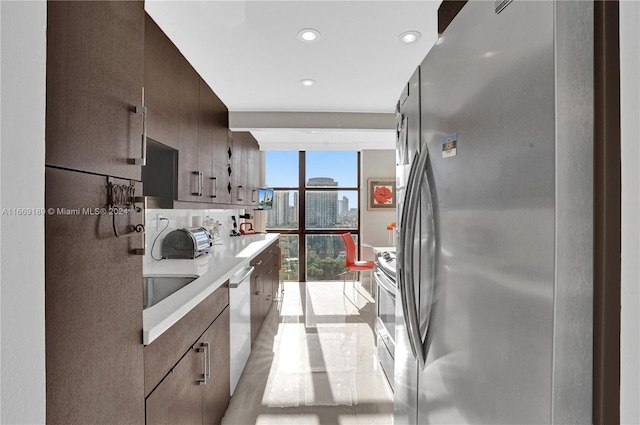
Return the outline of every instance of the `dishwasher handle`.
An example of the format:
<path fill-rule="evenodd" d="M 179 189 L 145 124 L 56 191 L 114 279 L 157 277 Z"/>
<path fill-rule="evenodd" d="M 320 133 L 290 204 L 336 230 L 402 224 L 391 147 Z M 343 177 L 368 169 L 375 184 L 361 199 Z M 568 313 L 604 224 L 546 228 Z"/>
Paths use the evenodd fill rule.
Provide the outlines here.
<path fill-rule="evenodd" d="M 229 288 L 236 288 L 244 282 L 248 280 L 248 279 L 255 269 L 252 265 L 244 268 L 244 270 L 239 272 L 232 276 L 229 282 Z"/>

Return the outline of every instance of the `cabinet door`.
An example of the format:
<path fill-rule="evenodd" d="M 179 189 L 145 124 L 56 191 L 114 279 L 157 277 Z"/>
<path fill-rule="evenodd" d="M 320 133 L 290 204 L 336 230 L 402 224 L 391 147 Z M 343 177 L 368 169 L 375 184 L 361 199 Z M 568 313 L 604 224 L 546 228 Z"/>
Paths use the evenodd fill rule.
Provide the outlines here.
<path fill-rule="evenodd" d="M 142 115 L 135 113 L 135 106 L 141 106 L 143 81 L 144 33 L 144 10 L 142 1 L 91 1 L 86 2 L 64 1 L 48 1 L 47 41 L 46 164 L 105 175 L 141 180 L 141 165 L 134 165 L 128 160 L 141 157 L 142 143 Z"/>
<path fill-rule="evenodd" d="M 226 191 L 227 176 L 227 141 L 228 111 L 226 107 L 204 81 L 200 78 L 199 121 L 199 128 L 198 132 L 199 142 L 199 166 L 204 172 L 204 182 L 205 190 L 201 201 L 208 203 L 226 204 L 230 203 L 230 194 Z"/>
<path fill-rule="evenodd" d="M 149 395 L 152 391 L 184 354 L 187 349 L 198 339 L 209 326 L 215 317 L 219 315 L 229 304 L 229 292 L 228 283 L 225 283 L 189 312 L 150 344 L 144 347 L 145 389 L 145 395 Z"/>
<path fill-rule="evenodd" d="M 231 204 L 231 194 L 227 191 L 226 187 L 229 180 L 228 168 L 230 161 L 228 156 L 229 138 L 228 136 L 230 132 L 228 128 L 228 109 L 220 99 L 214 94 L 214 141 L 214 174 L 218 184 L 217 197 L 214 203 L 223 204 Z"/>
<path fill-rule="evenodd" d="M 178 116 L 179 122 L 178 182 L 178 200 L 185 201 L 198 201 L 203 197 L 196 194 L 199 193 L 204 194 L 204 172 L 200 168 L 198 150 L 198 117 L 200 77 L 187 61 L 182 57 L 179 65 L 180 75 L 176 83 L 179 87 L 179 93 L 175 112 Z"/>
<path fill-rule="evenodd" d="M 145 102 L 147 109 L 147 137 L 178 150 L 179 148 L 179 116 L 176 112 L 176 101 L 179 97 L 180 85 L 175 83 L 180 79 L 182 56 L 177 48 L 151 18 L 145 14 L 144 80 L 145 94 Z"/>
<path fill-rule="evenodd" d="M 234 143 L 237 138 L 237 144 L 234 145 L 236 153 L 236 162 L 237 176 L 236 183 L 238 187 L 238 194 L 242 195 L 236 196 L 234 202 L 239 205 L 246 205 L 249 203 L 251 194 L 249 184 L 249 180 L 248 176 L 250 171 L 250 167 L 248 161 L 248 147 L 246 135 L 246 132 L 234 132 Z M 239 189 L 241 186 L 242 190 Z"/>
<path fill-rule="evenodd" d="M 278 291 L 280 287 L 280 280 L 281 258 L 281 253 L 279 243 L 274 244 L 274 253 L 273 276 L 272 286 L 273 298 L 274 302 L 278 297 Z"/>
<path fill-rule="evenodd" d="M 174 368 L 155 389 L 146 400 L 146 425 L 152 425 L 167 424 L 202 425 L 202 402 L 201 387 L 197 380 L 202 378 L 204 363 L 204 352 L 198 350 L 200 344 L 196 344 L 180 361 Z"/>
<path fill-rule="evenodd" d="M 271 286 L 270 288 L 271 290 L 270 294 L 272 303 L 274 302 L 276 298 L 279 281 L 278 280 L 278 272 L 277 265 L 273 262 L 272 262 L 269 273 L 270 282 Z"/>
<path fill-rule="evenodd" d="M 243 148 L 244 150 L 242 132 L 231 132 L 232 150 L 231 167 L 232 171 L 231 178 L 231 203 L 235 205 L 241 205 L 246 198 L 245 177 L 248 170 L 244 161 Z"/>
<path fill-rule="evenodd" d="M 259 145 L 253 136 L 248 132 L 232 132 L 233 144 L 233 152 L 232 165 L 233 171 L 232 184 L 233 188 L 232 193 L 232 203 L 245 206 L 253 206 L 258 204 L 258 191 L 260 184 L 260 162 Z"/>
<path fill-rule="evenodd" d="M 45 171 L 45 206 L 54 212 L 45 216 L 45 250 L 46 386 L 47 424 L 86 424 L 90 423 L 137 424 L 144 422 L 144 404 L 143 347 L 141 341 L 142 319 L 142 257 L 130 254 L 131 250 L 142 247 L 143 236 L 116 237 L 112 229 L 114 216 L 90 214 L 82 208 L 93 210 L 106 206 L 108 177 L 47 167 Z M 142 224 L 142 214 L 130 211 L 130 214 L 115 216 L 117 229 L 122 233 L 128 225 Z M 115 184 L 128 184 L 129 181 L 110 179 Z M 142 193 L 141 184 L 137 184 L 136 193 Z"/>
<path fill-rule="evenodd" d="M 247 180 L 248 190 L 248 205 L 253 206 L 257 206 L 259 202 L 258 198 L 260 185 L 261 168 L 260 161 L 260 152 L 258 143 L 251 133 L 246 133 L 245 138 L 245 145 L 248 168 Z"/>
<path fill-rule="evenodd" d="M 199 76 L 198 129 L 198 170 L 203 173 L 203 190 L 198 202 L 212 203 L 216 201 L 218 184 L 217 179 L 212 181 L 213 175 L 214 151 L 214 141 L 215 127 L 214 123 L 215 113 L 213 108 L 215 95 L 205 82 Z"/>
<path fill-rule="evenodd" d="M 229 308 L 226 308 L 223 312 L 213 323 L 201 338 L 201 341 L 208 342 L 210 347 L 209 368 L 211 376 L 209 381 L 206 385 L 202 387 L 203 393 L 203 424 L 212 425 L 220 423 L 229 403 L 230 397 L 230 329 Z"/>
<path fill-rule="evenodd" d="M 270 260 L 265 269 L 265 278 L 263 284 L 263 292 L 262 307 L 261 316 L 262 314 L 261 322 L 263 322 L 272 304 L 273 292 L 272 288 L 273 284 L 273 268 Z"/>
<path fill-rule="evenodd" d="M 234 190 L 237 184 L 236 179 L 239 174 L 235 169 L 236 155 L 234 149 L 234 139 L 232 131 L 228 130 L 227 133 L 227 149 L 225 157 L 227 162 L 225 175 L 227 178 L 226 190 L 228 194 L 229 203 L 235 203 L 234 198 L 235 194 Z"/>
<path fill-rule="evenodd" d="M 262 323 L 261 316 L 262 318 L 262 297 L 261 292 L 263 287 L 262 282 L 264 278 L 261 273 L 261 269 L 256 269 L 251 278 L 251 302 L 250 300 L 251 308 L 251 342 L 254 342 Z"/>

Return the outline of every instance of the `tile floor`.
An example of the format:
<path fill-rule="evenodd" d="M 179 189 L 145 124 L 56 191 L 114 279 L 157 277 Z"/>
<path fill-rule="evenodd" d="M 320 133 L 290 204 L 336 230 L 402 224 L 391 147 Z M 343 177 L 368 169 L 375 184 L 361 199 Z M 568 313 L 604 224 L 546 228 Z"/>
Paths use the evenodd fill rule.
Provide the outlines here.
<path fill-rule="evenodd" d="M 307 425 L 393 425 L 393 394 L 377 360 L 374 335 L 375 302 L 365 289 L 347 282 L 344 296 L 341 282 L 284 282 L 284 296 L 271 309 L 256 340 L 250 357 L 222 422 L 223 425 L 267 425 L 284 424 Z"/>

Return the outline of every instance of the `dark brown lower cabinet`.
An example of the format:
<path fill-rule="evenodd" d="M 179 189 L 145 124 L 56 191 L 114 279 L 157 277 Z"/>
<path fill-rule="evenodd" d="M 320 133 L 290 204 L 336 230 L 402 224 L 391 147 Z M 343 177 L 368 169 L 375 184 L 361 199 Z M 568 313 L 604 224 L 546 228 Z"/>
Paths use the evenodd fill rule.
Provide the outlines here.
<path fill-rule="evenodd" d="M 196 380 L 202 372 L 203 364 L 201 353 L 197 353 L 192 348 L 171 371 L 154 391 L 146 400 L 146 424 L 163 424 L 202 425 L 202 400 L 201 389 Z"/>
<path fill-rule="evenodd" d="M 172 424 L 191 425 L 215 425 L 220 423 L 228 405 L 230 396 L 229 306 L 228 305 L 217 318 L 188 350 L 180 360 L 146 399 L 146 425 Z"/>
<path fill-rule="evenodd" d="M 279 245 L 277 240 L 264 251 L 252 260 L 250 264 L 256 268 L 251 278 L 251 341 L 253 343 L 271 307 L 275 297 L 279 283 Z"/>
<path fill-rule="evenodd" d="M 261 290 L 263 286 L 262 283 L 263 276 L 261 274 L 261 268 L 257 267 L 251 277 L 250 284 L 251 291 L 250 304 L 251 314 L 250 318 L 251 326 L 251 343 L 253 344 L 256 338 L 262 323 L 261 311 L 262 309 L 262 294 Z"/>
<path fill-rule="evenodd" d="M 210 356 L 209 369 L 211 375 L 208 384 L 202 387 L 203 393 L 203 425 L 212 425 L 220 423 L 228 405 L 230 397 L 230 323 L 229 307 L 227 308 L 210 327 L 204 335 L 201 340 L 209 343 Z"/>
<path fill-rule="evenodd" d="M 131 181 L 85 173 L 45 167 L 45 204 L 49 211 L 45 217 L 45 250 L 46 386 L 46 418 L 48 424 L 141 424 L 144 420 L 144 402 L 143 347 L 141 339 L 143 302 L 141 289 L 142 257 L 130 254 L 132 250 L 142 247 L 144 242 L 141 234 L 124 237 L 128 226 L 143 223 L 142 213 L 129 210 L 129 214 L 115 215 L 95 212 L 107 206 L 108 183 L 129 185 Z M 113 230 L 114 218 L 121 237 L 116 237 Z M 135 181 L 136 193 L 142 194 L 141 184 Z"/>
<path fill-rule="evenodd" d="M 272 287 L 269 273 L 270 269 L 270 263 L 263 262 L 261 265 L 257 266 L 251 278 L 251 341 L 254 342 L 269 310 L 272 302 Z"/>

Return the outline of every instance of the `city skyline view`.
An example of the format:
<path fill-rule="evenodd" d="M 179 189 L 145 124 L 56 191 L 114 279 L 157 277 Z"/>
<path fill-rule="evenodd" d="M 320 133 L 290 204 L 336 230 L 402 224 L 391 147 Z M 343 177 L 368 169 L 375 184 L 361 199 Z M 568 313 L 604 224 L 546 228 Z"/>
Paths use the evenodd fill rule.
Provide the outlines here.
<path fill-rule="evenodd" d="M 358 153 L 346 151 L 333 152 L 329 151 L 304 152 L 303 156 L 305 163 L 299 164 L 301 154 L 297 151 L 267 151 L 265 155 L 265 186 L 275 189 L 272 208 L 266 211 L 266 229 L 278 231 L 288 230 L 298 233 L 281 235 L 280 244 L 282 255 L 283 267 L 280 272 L 281 278 L 285 280 L 298 280 L 300 271 L 306 270 L 306 277 L 316 280 L 336 280 L 344 271 L 344 258 L 345 248 L 339 233 L 358 228 Z M 298 261 L 302 251 L 306 260 L 304 269 L 300 269 Z M 300 187 L 300 166 L 304 166 L 305 171 L 303 187 Z M 300 195 L 305 197 L 303 217 L 300 217 Z M 307 230 L 328 232 L 325 234 L 306 234 Z"/>
<path fill-rule="evenodd" d="M 357 228 L 358 210 L 357 205 L 352 206 L 348 197 L 341 193 L 346 191 L 320 191 L 306 190 L 305 227 L 318 229 L 343 228 Z M 293 229 L 298 228 L 298 216 L 299 194 L 298 190 L 275 190 L 272 209 L 267 210 L 267 228 L 274 229 L 280 228 Z M 312 188 L 313 184 L 307 187 Z"/>
<path fill-rule="evenodd" d="M 347 151 L 315 151 L 306 153 L 306 172 L 305 181 L 308 185 L 309 180 L 315 178 L 330 178 L 337 182 L 337 186 L 353 188 L 357 187 L 357 162 L 357 152 Z M 266 151 L 265 156 L 265 186 L 272 188 L 285 187 L 289 188 L 298 187 L 299 151 Z M 339 191 L 339 199 L 345 196 L 349 199 L 349 203 L 353 208 L 358 206 L 357 191 Z M 290 197 L 290 206 L 294 200 Z"/>

